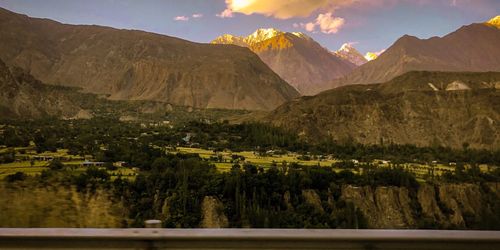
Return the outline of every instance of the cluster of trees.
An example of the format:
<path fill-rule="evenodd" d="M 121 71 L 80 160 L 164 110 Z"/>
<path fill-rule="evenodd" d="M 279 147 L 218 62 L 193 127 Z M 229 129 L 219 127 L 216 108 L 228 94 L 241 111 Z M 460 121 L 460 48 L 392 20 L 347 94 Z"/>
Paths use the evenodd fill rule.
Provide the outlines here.
<path fill-rule="evenodd" d="M 349 170 L 337 172 L 331 168 L 282 163 L 265 170 L 261 167 L 249 164 L 241 165 L 235 164 L 229 172 L 218 172 L 214 165 L 193 154 L 170 154 L 152 158 L 151 165 L 134 179 L 122 178 L 112 178 L 105 168 L 90 167 L 83 172 L 72 171 L 61 162 L 53 161 L 41 175 L 32 179 L 43 185 L 74 185 L 79 190 L 87 192 L 98 189 L 108 189 L 114 200 L 123 202 L 129 210 L 127 226 L 142 227 L 145 220 L 153 218 L 162 219 L 165 227 L 198 227 L 202 219 L 202 202 L 206 196 L 215 197 L 222 202 L 230 227 L 279 228 L 364 228 L 368 227 L 366 219 L 357 207 L 342 198 L 342 187 L 346 185 L 363 186 L 389 186 L 406 187 L 415 206 L 411 209 L 418 214 L 419 208 L 415 201 L 419 185 L 413 174 L 401 168 L 377 168 L 367 165 L 361 166 L 361 174 L 356 174 Z M 488 217 L 476 221 L 474 216 L 468 218 L 467 225 L 477 229 L 500 229 L 500 219 L 500 203 L 497 196 L 492 193 L 485 195 L 484 202 L 488 202 L 490 210 Z M 478 174 L 475 168 L 448 173 L 444 180 L 458 182 L 464 181 L 482 183 L 493 181 L 500 182 L 500 170 L 489 174 Z M 8 182 L 25 181 L 28 177 L 20 172 L 7 177 Z M 429 222 L 419 221 L 419 225 L 428 228 Z M 306 197 L 308 192 L 317 193 L 317 197 Z M 436 223 L 433 227 L 440 228 Z"/>
<path fill-rule="evenodd" d="M 395 163 L 406 163 L 410 162 L 429 163 L 433 161 L 438 161 L 443 163 L 456 162 L 485 164 L 500 165 L 500 150 L 493 151 L 481 149 L 472 149 L 466 144 L 460 149 L 439 146 L 429 147 L 419 147 L 409 144 L 403 145 L 382 143 L 374 145 L 366 145 L 357 143 L 352 140 L 347 140 L 341 143 L 328 138 L 320 141 L 312 141 L 300 137 L 296 134 L 286 130 L 261 123 L 246 123 L 240 124 L 218 123 L 208 124 L 200 122 L 190 122 L 178 131 L 195 134 L 190 140 L 206 148 L 217 148 L 222 149 L 226 148 L 236 152 L 246 150 L 255 150 L 263 153 L 269 150 L 281 149 L 300 153 L 307 157 L 307 155 L 332 155 L 340 159 L 357 159 L 363 161 L 371 161 L 375 159 L 381 159 L 390 160 Z"/>
<path fill-rule="evenodd" d="M 217 197 L 223 204 L 231 227 L 312 228 L 363 228 L 367 226 L 365 218 L 353 205 L 340 199 L 342 186 L 349 184 L 362 186 L 367 185 L 381 185 L 404 186 L 414 190 L 419 186 L 412 174 L 401 169 L 368 169 L 359 175 L 346 170 L 337 174 L 332 168 L 318 167 L 304 167 L 294 164 L 284 164 L 265 170 L 260 167 L 248 164 L 242 165 L 235 164 L 229 172 L 223 173 L 218 172 L 213 165 L 195 155 L 169 154 L 169 155 L 155 159 L 150 170 L 141 172 L 134 182 L 118 179 L 114 182 L 116 193 L 130 208 L 130 214 L 139 227 L 148 218 L 162 218 L 166 227 L 196 227 L 200 225 L 202 213 L 201 204 L 205 196 Z M 319 207 L 305 201 L 304 190 L 313 190 L 320 196 Z"/>
<path fill-rule="evenodd" d="M 441 180 L 448 182 L 461 183 L 466 182 L 470 183 L 493 182 L 500 182 L 500 168 L 495 168 L 487 173 L 481 171 L 481 170 L 477 164 L 473 164 L 465 168 L 464 164 L 458 164 L 455 168 L 454 172 L 446 172 L 441 176 Z"/>
<path fill-rule="evenodd" d="M 397 167 L 390 169 L 365 166 L 359 175 L 347 170 L 336 172 L 331 168 L 310 166 L 306 167 L 295 164 L 283 164 L 266 169 L 250 164 L 241 165 L 235 164 L 230 171 L 221 173 L 213 165 L 193 154 L 170 154 L 154 159 L 149 170 L 141 172 L 134 181 L 119 178 L 108 182 L 114 193 L 117 200 L 122 200 L 129 209 L 132 226 L 142 226 L 145 219 L 161 218 L 165 227 L 198 227 L 202 219 L 202 203 L 205 196 L 216 197 L 224 206 L 224 213 L 228 218 L 230 227 L 278 228 L 367 228 L 367 223 L 362 213 L 353 204 L 342 199 L 342 187 L 346 185 L 363 186 L 389 186 L 406 187 L 409 191 L 414 213 L 418 213 L 419 209 L 415 198 L 419 185 L 413 174 Z M 77 178 L 79 185 L 85 186 L 84 178 L 92 188 L 97 183 L 106 184 L 106 177 L 87 171 L 84 177 Z M 500 224 L 487 220 L 467 222 L 476 229 L 498 228 Z M 473 179 L 479 182 L 500 181 L 500 173 L 495 175 L 484 175 L 479 179 Z M 316 193 L 318 198 L 317 203 L 311 202 L 306 196 L 307 191 Z M 487 199 L 498 212 L 498 199 L 492 196 Z M 419 221 L 420 225 L 428 227 L 425 221 Z M 460 172 L 450 174 L 454 179 Z"/>
<path fill-rule="evenodd" d="M 6 163 L 10 163 L 15 161 L 15 151 L 13 150 L 7 150 L 6 152 L 0 153 L 0 164 Z"/>
<path fill-rule="evenodd" d="M 309 141 L 283 129 L 260 123 L 230 124 L 226 122 L 208 124 L 203 122 L 189 122 L 172 128 L 161 126 L 149 127 L 136 123 L 129 123 L 121 122 L 114 118 L 99 117 L 94 119 L 66 121 L 54 119 L 50 119 L 31 121 L 10 121 L 0 138 L 0 145 L 17 147 L 29 145 L 29 141 L 34 141 L 38 152 L 54 151 L 58 148 L 68 148 L 72 154 L 91 155 L 99 161 L 117 161 L 122 160 L 133 163 L 137 166 L 146 168 L 152 163 L 149 159 L 158 154 L 160 150 L 154 150 L 162 147 L 180 145 L 197 145 L 204 148 L 211 148 L 217 150 L 229 149 L 235 152 L 246 150 L 254 150 L 262 154 L 269 150 L 298 152 L 306 156 L 331 155 L 337 158 L 346 160 L 355 159 L 362 161 L 370 161 L 374 159 L 381 159 L 390 160 L 394 163 L 406 163 L 410 162 L 429 163 L 436 160 L 443 163 L 454 162 L 500 165 L 500 150 L 494 151 L 472 149 L 465 145 L 460 149 L 455 149 L 437 146 L 433 147 L 418 147 L 414 145 L 400 145 L 392 144 L 366 145 L 356 143 L 351 140 L 341 143 L 327 138 L 321 141 Z M 188 141 L 184 140 L 187 134 L 191 135 Z"/>

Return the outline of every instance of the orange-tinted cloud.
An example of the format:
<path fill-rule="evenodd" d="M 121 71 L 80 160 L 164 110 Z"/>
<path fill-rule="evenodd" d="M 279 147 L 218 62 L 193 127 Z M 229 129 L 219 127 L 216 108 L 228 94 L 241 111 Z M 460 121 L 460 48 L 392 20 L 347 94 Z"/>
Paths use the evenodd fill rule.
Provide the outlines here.
<path fill-rule="evenodd" d="M 221 13 L 216 15 L 217 17 L 224 18 L 231 18 L 233 17 L 233 13 L 231 9 L 227 8 L 228 9 L 223 10 Z"/>
<path fill-rule="evenodd" d="M 226 0 L 226 10 L 217 16 L 223 17 L 224 13 L 236 13 L 242 13 L 247 15 L 256 14 L 260 14 L 268 16 L 272 16 L 279 19 L 285 19 L 297 17 L 307 17 L 317 10 L 326 9 L 335 9 L 342 6 L 348 5 L 359 0 Z"/>

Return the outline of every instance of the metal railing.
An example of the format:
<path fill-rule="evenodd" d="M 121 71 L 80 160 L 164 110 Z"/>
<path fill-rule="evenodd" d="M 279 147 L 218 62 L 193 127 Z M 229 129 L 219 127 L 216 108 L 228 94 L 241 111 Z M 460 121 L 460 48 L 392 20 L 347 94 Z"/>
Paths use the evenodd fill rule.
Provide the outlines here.
<path fill-rule="evenodd" d="M 406 250 L 419 249 L 437 249 L 441 250 L 452 249 L 496 250 L 500 249 L 500 232 L 488 231 L 460 231 L 408 230 L 331 230 L 287 229 L 158 229 L 154 228 L 136 229 L 79 229 L 57 228 L 31 229 L 3 228 L 0 232 L 0 249 L 145 249 L 286 249 L 402 249 Z"/>

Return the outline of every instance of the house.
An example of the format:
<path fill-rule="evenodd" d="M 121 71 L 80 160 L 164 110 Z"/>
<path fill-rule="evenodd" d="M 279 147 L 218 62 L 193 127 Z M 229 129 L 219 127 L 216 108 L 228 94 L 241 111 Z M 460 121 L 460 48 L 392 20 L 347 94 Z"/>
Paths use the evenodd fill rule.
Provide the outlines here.
<path fill-rule="evenodd" d="M 119 162 L 115 162 L 114 161 L 113 166 L 118 167 L 124 167 L 128 164 L 124 161 L 117 161 Z"/>
<path fill-rule="evenodd" d="M 89 161 L 85 161 L 80 165 L 84 167 L 89 167 L 94 166 L 99 167 L 104 166 L 104 162 L 95 162 Z"/>
<path fill-rule="evenodd" d="M 52 156 L 36 155 L 34 157 L 33 155 L 33 160 L 44 161 L 50 161 L 54 160 L 54 157 Z"/>
<path fill-rule="evenodd" d="M 185 143 L 189 143 L 191 138 L 191 134 L 189 133 L 187 133 L 186 137 L 182 138 L 182 139 Z"/>

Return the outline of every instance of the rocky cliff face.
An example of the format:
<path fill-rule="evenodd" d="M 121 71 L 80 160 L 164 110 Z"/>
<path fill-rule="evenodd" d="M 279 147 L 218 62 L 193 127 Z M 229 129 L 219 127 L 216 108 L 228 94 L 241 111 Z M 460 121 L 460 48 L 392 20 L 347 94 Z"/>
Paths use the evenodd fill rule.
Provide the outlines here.
<path fill-rule="evenodd" d="M 321 199 L 317 192 L 315 190 L 309 189 L 305 189 L 307 190 L 302 190 L 302 196 L 304 200 L 304 202 L 314 207 L 318 212 L 323 213 L 324 213 L 324 208 L 323 210 Z"/>
<path fill-rule="evenodd" d="M 409 190 L 403 187 L 380 187 L 374 188 L 366 186 L 362 187 L 347 186 L 342 189 L 341 199 L 353 203 L 356 207 L 360 209 L 367 220 L 370 228 L 446 228 L 462 229 L 471 227 L 473 223 L 485 219 L 482 217 L 489 213 L 498 213 L 499 211 L 493 211 L 490 209 L 496 209 L 491 205 L 492 200 L 487 200 L 486 193 L 495 193 L 493 199 L 499 199 L 498 193 L 498 183 L 488 183 L 485 191 L 480 185 L 474 184 L 441 184 L 437 185 L 423 184 L 418 188 L 416 197 L 409 194 Z"/>
<path fill-rule="evenodd" d="M 343 187 L 341 199 L 352 203 L 363 212 L 369 224 L 370 228 L 411 228 L 415 226 L 413 211 L 410 205 L 410 199 L 408 193 L 408 189 L 404 188 L 390 187 L 378 187 L 374 189 L 370 187 L 358 187 L 348 186 L 344 188 Z"/>
<path fill-rule="evenodd" d="M 227 228 L 229 225 L 227 216 L 224 213 L 224 206 L 220 200 L 215 197 L 210 196 L 206 196 L 203 200 L 201 205 L 202 217 L 202 221 L 200 227 L 205 228 Z"/>
<path fill-rule="evenodd" d="M 126 226 L 127 212 L 121 203 L 111 201 L 111 195 L 102 190 L 98 190 L 92 193 L 87 193 L 77 192 L 74 188 L 62 187 L 40 187 L 6 186 L 0 183 L 0 223 L 0 227 L 78 227 L 101 228 L 113 228 Z"/>
<path fill-rule="evenodd" d="M 68 88 L 46 85 L 42 83 L 23 70 L 15 67 L 10 68 L 0 60 L 0 93 L 0 115 L 3 117 L 12 117 L 39 118 L 45 116 L 55 116 L 65 118 L 84 115 L 85 111 L 77 104 L 86 95 L 77 93 L 76 91 Z"/>
<path fill-rule="evenodd" d="M 448 217 L 449 223 L 454 226 L 461 228 L 466 228 L 465 216 L 477 216 L 481 213 L 482 201 L 482 195 L 479 186 L 471 184 L 463 184 L 459 185 L 455 184 L 450 184 L 448 185 L 443 185 L 438 187 L 439 193 L 439 198 L 442 203 L 447 209 L 451 210 L 451 213 Z"/>
<path fill-rule="evenodd" d="M 142 100 L 151 100 L 201 108 L 216 108 L 262 110 L 272 109 L 286 101 L 298 96 L 297 92 L 270 69 L 253 53 L 246 48 L 224 45 L 199 44 L 171 37 L 139 31 L 121 30 L 106 27 L 73 25 L 67 25 L 44 19 L 31 18 L 0 9 L 0 53 L 7 64 L 21 67 L 38 79 L 46 83 L 80 87 L 89 92 L 106 94 L 113 99 Z"/>
<path fill-rule="evenodd" d="M 309 137 L 319 139 L 329 136 L 340 142 L 350 138 L 360 143 L 369 144 L 378 144 L 381 140 L 398 144 L 415 144 L 420 146 L 441 145 L 459 148 L 467 141 L 472 147 L 497 149 L 500 145 L 500 92 L 497 86 L 500 81 L 500 73 L 450 73 L 428 72 L 411 72 L 382 84 L 347 86 L 327 91 L 312 97 L 305 97 L 289 102 L 275 110 L 267 117 L 268 121 Z"/>
<path fill-rule="evenodd" d="M 445 222 L 446 218 L 441 209 L 436 199 L 437 193 L 433 185 L 424 184 L 420 186 L 418 191 L 417 198 L 422 210 L 422 216 L 428 218 L 432 221 Z"/>

